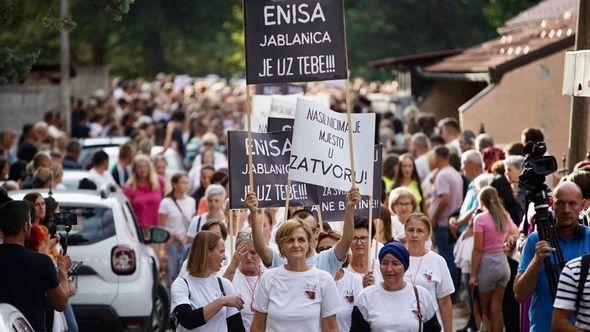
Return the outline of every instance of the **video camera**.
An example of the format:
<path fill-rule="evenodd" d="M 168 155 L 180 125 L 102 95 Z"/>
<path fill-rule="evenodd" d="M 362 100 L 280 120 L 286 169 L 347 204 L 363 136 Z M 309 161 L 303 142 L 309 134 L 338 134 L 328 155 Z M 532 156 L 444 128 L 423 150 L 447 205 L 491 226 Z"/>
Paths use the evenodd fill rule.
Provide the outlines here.
<path fill-rule="evenodd" d="M 546 273 L 551 294 L 554 300 L 556 293 L 559 274 L 565 264 L 564 258 L 559 243 L 554 220 L 553 215 L 549 210 L 548 195 L 549 189 L 545 183 L 546 176 L 551 174 L 557 171 L 557 162 L 554 156 L 545 156 L 547 148 L 544 142 L 538 142 L 534 146 L 530 145 L 525 148 L 528 153 L 523 164 L 523 170 L 519 178 L 519 184 L 525 191 L 526 201 L 534 203 L 536 227 L 539 237 L 539 241 L 545 240 L 552 247 L 557 250 L 544 260 L 545 273 Z"/>
<path fill-rule="evenodd" d="M 546 191 L 547 187 L 545 184 L 545 177 L 557 171 L 557 162 L 554 156 L 545 156 L 547 149 L 545 142 L 539 142 L 527 150 L 531 151 L 527 154 L 523 164 L 523 169 L 522 173 L 519 177 L 519 181 L 520 185 L 527 193 L 534 194 L 540 191 Z"/>

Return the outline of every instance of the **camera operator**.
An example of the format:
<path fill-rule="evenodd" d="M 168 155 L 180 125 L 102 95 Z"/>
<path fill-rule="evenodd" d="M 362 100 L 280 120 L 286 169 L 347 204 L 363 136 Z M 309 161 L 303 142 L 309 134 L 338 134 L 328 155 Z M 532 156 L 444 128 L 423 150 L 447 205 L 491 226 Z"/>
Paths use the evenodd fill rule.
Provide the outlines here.
<path fill-rule="evenodd" d="M 530 331 L 536 332 L 541 331 L 550 331 L 552 315 L 552 295 L 543 263 L 543 260 L 557 250 L 544 241 L 539 241 L 539 236 L 537 230 L 529 235 L 523 249 L 514 288 L 515 297 L 518 302 L 522 302 L 531 295 L 532 300 L 529 312 L 530 324 Z M 553 191 L 553 208 L 555 220 L 555 228 L 564 259 L 568 261 L 590 251 L 590 228 L 578 224 L 578 215 L 582 209 L 582 194 L 580 189 L 574 182 L 566 181 L 559 184 Z"/>
<path fill-rule="evenodd" d="M 58 274 L 51 260 L 47 255 L 33 252 L 23 246 L 30 233 L 31 227 L 31 205 L 24 201 L 10 201 L 0 206 L 0 230 L 4 235 L 4 243 L 0 245 L 0 303 L 9 303 L 21 311 L 27 319 L 35 331 L 46 331 L 44 308 L 47 300 L 55 310 L 61 311 L 65 309 L 70 292 L 67 272 L 71 265 L 69 256 L 59 255 L 57 259 L 59 270 Z"/>

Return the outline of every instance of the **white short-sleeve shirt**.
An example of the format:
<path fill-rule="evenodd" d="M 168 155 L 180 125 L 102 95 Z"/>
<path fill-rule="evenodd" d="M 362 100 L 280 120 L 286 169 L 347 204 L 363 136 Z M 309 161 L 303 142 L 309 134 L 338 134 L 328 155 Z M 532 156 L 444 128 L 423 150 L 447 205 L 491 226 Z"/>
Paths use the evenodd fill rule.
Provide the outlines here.
<path fill-rule="evenodd" d="M 358 296 L 363 288 L 362 285 L 362 278 L 348 271 L 344 270 L 344 273 L 341 279 L 336 281 L 336 285 L 340 295 L 348 307 L 337 314 L 337 319 L 340 332 L 341 331 L 350 331 L 352 310 L 353 310 L 355 300 Z"/>
<path fill-rule="evenodd" d="M 179 239 L 184 239 L 187 234 L 187 225 L 196 211 L 196 204 L 194 199 L 187 195 L 185 198 L 176 200 L 178 207 L 170 197 L 165 197 L 160 203 L 158 211 L 159 214 L 165 214 L 167 218 L 164 228 L 170 232 L 171 234 Z"/>
<path fill-rule="evenodd" d="M 181 304 L 190 304 L 193 310 L 203 307 L 217 299 L 223 296 L 216 276 L 212 276 L 205 278 L 201 278 L 192 276 L 187 273 L 176 279 L 171 286 L 171 311 Z M 206 324 L 195 329 L 189 330 L 179 325 L 176 331 L 193 331 L 199 332 L 212 331 L 227 331 L 227 326 L 226 319 L 238 313 L 238 309 L 231 307 L 223 307 L 218 313 L 208 320 Z M 221 278 L 224 290 L 226 296 L 237 295 L 232 283 L 227 279 Z"/>
<path fill-rule="evenodd" d="M 282 266 L 277 268 L 268 270 L 263 274 L 256 289 L 254 297 L 254 309 L 259 312 L 267 314 L 266 327 L 266 332 L 281 332 L 295 329 L 299 331 L 321 331 L 321 319 L 334 315 L 347 308 L 340 296 L 332 276 L 326 272 L 312 266 L 309 270 L 302 272 L 289 271 Z"/>
<path fill-rule="evenodd" d="M 383 288 L 382 284 L 376 284 L 363 289 L 356 300 L 355 306 L 358 308 L 363 317 L 369 324 L 372 332 L 414 332 L 419 331 L 419 318 L 416 298 L 413 287 L 410 283 L 406 283 L 405 287 L 398 291 L 388 291 Z M 435 315 L 434 301 L 426 289 L 420 286 L 415 286 L 417 287 L 420 300 L 420 307 L 424 323 Z"/>
<path fill-rule="evenodd" d="M 335 276 L 337 270 L 341 267 L 345 260 L 345 258 L 341 261 L 335 256 L 334 248 L 330 248 L 319 253 L 307 258 L 306 262 L 308 265 L 316 267 L 321 270 L 328 272 L 331 276 Z M 280 255 L 278 248 L 270 247 L 272 252 L 272 259 L 271 264 L 268 268 L 274 268 L 279 267 L 287 263 L 287 260 Z"/>
<path fill-rule="evenodd" d="M 410 284 L 414 283 L 425 288 L 434 300 L 436 310 L 437 317 L 442 327 L 443 324 L 437 300 L 451 294 L 455 291 L 453 282 L 449 270 L 443 257 L 430 250 L 422 257 L 410 256 L 410 262 L 409 267 L 404 276 L 404 280 Z"/>

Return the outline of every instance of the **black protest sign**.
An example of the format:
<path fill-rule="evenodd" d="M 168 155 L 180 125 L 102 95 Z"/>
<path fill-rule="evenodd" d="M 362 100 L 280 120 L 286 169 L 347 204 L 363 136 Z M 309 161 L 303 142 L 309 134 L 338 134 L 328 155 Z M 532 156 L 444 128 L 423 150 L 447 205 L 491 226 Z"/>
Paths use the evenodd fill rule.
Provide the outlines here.
<path fill-rule="evenodd" d="M 268 118 L 267 127 L 267 132 L 284 131 L 293 131 L 294 119 L 290 118 L 270 117 Z"/>
<path fill-rule="evenodd" d="M 319 187 L 318 186 L 317 191 L 318 198 L 321 204 L 323 221 L 343 221 L 345 213 L 345 202 L 346 192 L 341 190 Z M 379 218 L 380 214 L 381 196 L 381 183 L 382 161 L 382 145 L 375 145 L 374 171 L 373 186 L 373 218 Z M 355 216 L 366 218 L 368 219 L 369 215 L 369 211 L 368 209 L 370 200 L 369 196 L 361 196 L 361 200 L 355 207 Z"/>
<path fill-rule="evenodd" d="M 307 87 L 305 84 L 287 83 L 280 83 L 276 84 L 264 84 L 256 85 L 256 95 L 280 95 L 301 94 L 305 94 Z"/>
<path fill-rule="evenodd" d="M 288 170 L 291 148 L 292 131 L 287 132 L 263 133 L 252 133 L 253 142 L 252 155 L 253 161 L 251 170 L 254 175 L 254 186 L 253 190 L 257 195 L 260 207 L 283 207 L 287 198 L 287 189 Z M 230 178 L 229 184 L 230 200 L 230 209 L 246 208 L 245 201 L 246 194 L 249 190 L 248 159 L 246 144 L 248 135 L 247 131 L 228 131 L 228 142 L 229 146 L 228 155 Z M 297 182 L 291 182 L 290 201 L 298 205 L 309 205 L 318 204 L 315 186 Z"/>
<path fill-rule="evenodd" d="M 299 82 L 347 79 L 347 69 L 342 0 L 244 0 L 244 12 L 246 55 L 246 76 L 247 84 L 257 84 L 291 82 Z"/>

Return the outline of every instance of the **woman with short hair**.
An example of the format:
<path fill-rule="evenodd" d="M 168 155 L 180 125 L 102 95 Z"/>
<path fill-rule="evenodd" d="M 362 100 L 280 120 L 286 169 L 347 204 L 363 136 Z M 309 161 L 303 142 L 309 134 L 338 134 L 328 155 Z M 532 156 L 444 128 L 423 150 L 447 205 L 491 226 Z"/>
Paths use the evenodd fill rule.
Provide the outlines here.
<path fill-rule="evenodd" d="M 407 218 L 410 214 L 417 211 L 418 205 L 415 197 L 409 189 L 405 187 L 398 187 L 390 192 L 388 206 L 391 213 L 391 227 L 393 239 L 403 242 L 405 237 L 404 225 Z"/>
<path fill-rule="evenodd" d="M 436 319 L 436 311 L 434 301 L 428 291 L 422 287 L 404 281 L 404 273 L 409 269 L 409 253 L 402 243 L 397 241 L 392 241 L 384 246 L 379 253 L 380 269 L 383 276 L 383 281 L 363 289 L 355 301 L 355 305 L 353 309 L 350 332 L 382 331 L 397 331 L 401 332 L 408 331 L 421 331 L 421 326 L 425 323 L 432 323 L 432 318 Z"/>
<path fill-rule="evenodd" d="M 254 315 L 254 307 L 253 309 L 254 294 L 258 285 L 263 272 L 265 269 L 261 263 L 261 259 L 254 247 L 252 239 L 252 235 L 250 231 L 242 231 L 237 234 L 235 252 L 223 275 L 226 278 L 231 281 L 237 292 L 244 301 L 244 307 L 241 312 L 242 317 L 246 330 L 250 332 L 250 328 Z"/>
<path fill-rule="evenodd" d="M 225 256 L 225 249 L 224 242 L 218 234 L 208 231 L 202 231 L 194 238 L 187 264 L 187 273 L 180 276 L 174 281 L 171 287 L 171 302 L 172 314 L 178 324 L 176 331 L 245 331 L 240 313 L 245 302 L 238 296 L 230 280 L 214 276 L 220 269 Z"/>
<path fill-rule="evenodd" d="M 225 220 L 224 204 L 226 197 L 226 191 L 224 187 L 218 184 L 211 184 L 205 191 L 205 197 L 207 201 L 208 208 L 208 212 L 203 213 L 193 217 L 187 232 L 187 242 L 190 243 L 192 239 L 202 228 L 202 226 L 210 220 Z"/>
<path fill-rule="evenodd" d="M 405 222 L 406 244 L 410 257 L 410 265 L 404 276 L 405 280 L 410 283 L 424 287 L 430 294 L 435 301 L 434 302 L 437 318 L 445 332 L 450 332 L 452 329 L 452 309 L 451 294 L 455 292 L 454 284 L 444 258 L 427 247 L 426 242 L 431 237 L 432 231 L 432 227 L 430 221 L 424 214 L 418 213 L 412 213 Z"/>
<path fill-rule="evenodd" d="M 310 227 L 304 222 L 294 219 L 283 222 L 277 231 L 276 238 L 279 249 L 280 255 L 286 259 L 287 263 L 277 268 L 268 270 L 263 274 L 254 294 L 254 317 L 251 327 L 251 332 L 274 331 L 285 331 L 296 327 L 299 331 L 338 331 L 338 324 L 335 315 L 346 308 L 340 297 L 335 282 L 330 274 L 306 263 L 306 259 L 315 253 L 310 244 L 313 235 Z"/>

